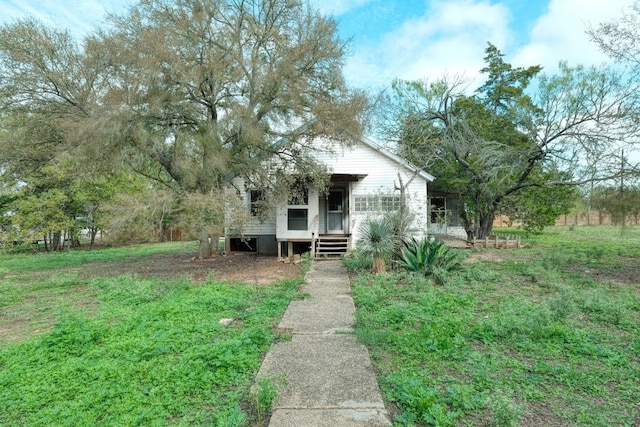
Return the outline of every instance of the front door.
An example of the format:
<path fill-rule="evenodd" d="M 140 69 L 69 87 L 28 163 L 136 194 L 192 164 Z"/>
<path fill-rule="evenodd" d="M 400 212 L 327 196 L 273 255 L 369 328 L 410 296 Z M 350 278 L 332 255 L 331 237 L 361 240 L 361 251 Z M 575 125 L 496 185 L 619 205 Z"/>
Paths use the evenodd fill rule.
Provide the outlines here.
<path fill-rule="evenodd" d="M 344 234 L 344 222 L 345 204 L 344 202 L 345 190 L 341 188 L 334 189 L 330 189 L 327 201 L 327 234 Z"/>

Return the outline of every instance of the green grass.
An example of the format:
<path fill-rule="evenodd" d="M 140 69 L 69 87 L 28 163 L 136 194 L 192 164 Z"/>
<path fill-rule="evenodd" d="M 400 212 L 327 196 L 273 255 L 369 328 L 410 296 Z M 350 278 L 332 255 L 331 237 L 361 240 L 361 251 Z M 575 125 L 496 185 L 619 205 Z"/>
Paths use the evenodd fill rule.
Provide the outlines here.
<path fill-rule="evenodd" d="M 357 335 L 369 348 L 377 370 L 382 391 L 393 409 L 395 425 L 409 426 L 522 425 L 612 426 L 635 426 L 640 424 L 640 261 L 640 228 L 628 228 L 622 236 L 619 228 L 581 227 L 574 231 L 555 227 L 541 235 L 524 238 L 528 248 L 519 250 L 478 251 L 483 257 L 458 274 L 449 276 L 445 286 L 435 286 L 431 281 L 404 273 L 381 275 L 359 274 L 352 284 L 357 310 Z"/>
<path fill-rule="evenodd" d="M 0 273 L 7 274 L 30 271 L 39 271 L 80 266 L 94 262 L 116 262 L 158 254 L 194 252 L 196 243 L 172 242 L 170 243 L 133 245 L 124 247 L 108 248 L 89 250 L 82 249 L 48 253 L 44 252 L 35 254 L 31 253 L 23 254 L 12 254 L 0 251 Z"/>
<path fill-rule="evenodd" d="M 261 359 L 277 336 L 273 328 L 291 300 L 299 297 L 300 280 L 290 280 L 268 286 L 230 285 L 209 280 L 196 286 L 187 279 L 142 278 L 132 275 L 82 280 L 74 273 L 55 273 L 51 266 L 75 266 L 100 259 L 112 262 L 164 250 L 182 250 L 177 246 L 152 245 L 126 249 L 100 251 L 100 257 L 81 252 L 26 257 L 20 256 L 23 271 L 31 272 L 14 277 L 6 273 L 0 281 L 1 314 L 20 320 L 19 313 L 28 313 L 23 326 L 17 320 L 12 326 L 24 327 L 17 339 L 0 341 L 0 426 L 157 425 L 180 425 L 235 426 L 254 425 L 265 410 L 265 398 L 272 398 L 277 391 L 272 386 L 256 398 L 250 391 Z M 228 328 L 218 323 L 221 318 L 235 319 Z M 0 265 L 16 265 L 15 261 L 0 257 Z M 54 328 L 46 325 L 55 320 Z"/>

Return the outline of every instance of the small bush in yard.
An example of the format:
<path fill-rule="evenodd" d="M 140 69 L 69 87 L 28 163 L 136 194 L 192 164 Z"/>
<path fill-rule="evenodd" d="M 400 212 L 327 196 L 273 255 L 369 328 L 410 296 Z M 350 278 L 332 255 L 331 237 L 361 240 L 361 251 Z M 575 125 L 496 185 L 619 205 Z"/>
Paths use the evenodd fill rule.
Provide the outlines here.
<path fill-rule="evenodd" d="M 409 271 L 420 274 L 426 277 L 431 277 L 438 284 L 443 284 L 446 278 L 448 273 L 460 270 L 462 266 L 459 253 L 455 252 L 448 248 L 444 242 L 432 239 L 424 238 L 420 240 L 413 238 L 405 244 L 405 246 L 402 251 L 402 257 L 398 262 L 399 265 Z"/>

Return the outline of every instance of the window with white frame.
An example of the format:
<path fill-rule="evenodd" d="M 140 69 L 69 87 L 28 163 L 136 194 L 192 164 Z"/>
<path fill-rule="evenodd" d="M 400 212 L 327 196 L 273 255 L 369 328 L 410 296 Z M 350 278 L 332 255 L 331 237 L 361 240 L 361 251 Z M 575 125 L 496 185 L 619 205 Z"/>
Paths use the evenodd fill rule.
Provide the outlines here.
<path fill-rule="evenodd" d="M 395 211 L 400 209 L 400 195 L 386 195 L 380 197 L 380 210 L 384 212 Z"/>
<path fill-rule="evenodd" d="M 288 230 L 308 230 L 308 209 L 288 209 L 287 215 L 288 219 Z"/>
<path fill-rule="evenodd" d="M 357 212 L 386 212 L 398 210 L 400 207 L 400 195 L 382 195 L 377 194 L 373 195 L 354 195 L 354 210 Z"/>

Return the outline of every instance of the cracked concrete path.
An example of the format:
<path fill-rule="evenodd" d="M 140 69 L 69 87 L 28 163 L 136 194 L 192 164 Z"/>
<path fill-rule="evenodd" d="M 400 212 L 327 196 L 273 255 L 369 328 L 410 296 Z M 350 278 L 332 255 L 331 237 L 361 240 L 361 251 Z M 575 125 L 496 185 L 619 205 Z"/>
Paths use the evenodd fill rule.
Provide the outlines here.
<path fill-rule="evenodd" d="M 274 407 L 269 427 L 356 427 L 361 426 L 378 427 L 391 426 L 380 392 L 366 347 L 358 343 L 352 332 L 355 308 L 351 295 L 347 272 L 341 261 L 335 260 L 314 261 L 306 276 L 303 291 L 310 295 L 307 299 L 291 302 L 280 323 L 279 329 L 292 332 L 292 340 L 274 344 L 263 361 L 258 377 L 284 378 L 284 384 L 279 390 L 279 397 Z"/>

